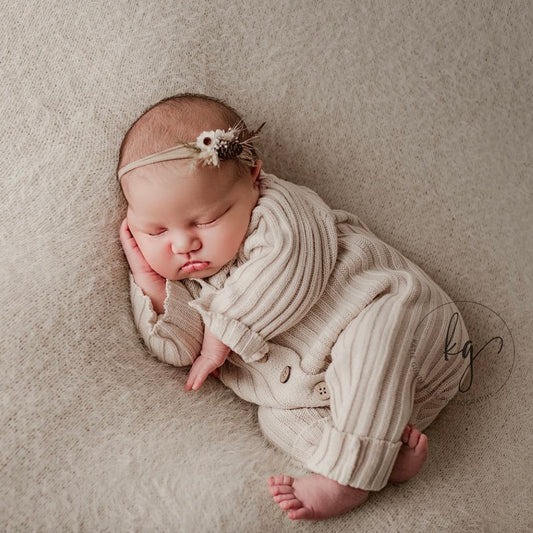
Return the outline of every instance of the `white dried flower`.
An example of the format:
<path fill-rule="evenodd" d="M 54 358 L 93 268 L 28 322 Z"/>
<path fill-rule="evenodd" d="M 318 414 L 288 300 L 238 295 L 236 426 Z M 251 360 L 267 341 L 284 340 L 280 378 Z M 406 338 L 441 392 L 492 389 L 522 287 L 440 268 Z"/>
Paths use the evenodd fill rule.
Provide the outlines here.
<path fill-rule="evenodd" d="M 235 141 L 237 137 L 233 128 L 231 128 L 227 131 L 218 129 L 215 131 L 204 131 L 197 137 L 196 146 L 199 150 L 198 158 L 203 161 L 203 164 L 207 164 L 215 166 L 219 166 L 219 149 L 224 146 L 227 146 L 229 142 Z"/>
<path fill-rule="evenodd" d="M 196 146 L 199 150 L 198 158 L 203 161 L 204 164 L 208 164 L 218 166 L 218 158 L 216 142 L 216 131 L 203 131 L 197 138 L 196 142 Z"/>

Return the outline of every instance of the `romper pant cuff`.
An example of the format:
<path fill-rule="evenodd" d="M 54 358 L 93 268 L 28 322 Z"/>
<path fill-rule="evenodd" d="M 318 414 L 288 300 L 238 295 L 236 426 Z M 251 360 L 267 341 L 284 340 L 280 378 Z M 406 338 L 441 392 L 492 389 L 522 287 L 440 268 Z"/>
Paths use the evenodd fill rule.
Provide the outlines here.
<path fill-rule="evenodd" d="M 347 485 L 365 490 L 377 491 L 386 486 L 397 456 L 402 445 L 401 441 L 393 442 L 348 434 L 326 425 L 323 429 L 322 437 L 311 456 L 304 464 L 309 469 L 326 477 L 334 480 L 343 485 Z"/>

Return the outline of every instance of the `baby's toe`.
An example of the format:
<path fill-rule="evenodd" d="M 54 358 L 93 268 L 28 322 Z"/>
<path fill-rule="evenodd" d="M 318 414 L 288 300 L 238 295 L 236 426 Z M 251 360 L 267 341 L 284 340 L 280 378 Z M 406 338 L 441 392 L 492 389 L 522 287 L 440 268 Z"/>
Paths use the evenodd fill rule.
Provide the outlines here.
<path fill-rule="evenodd" d="M 409 438 L 412 428 L 411 426 L 407 425 L 404 429 L 402 434 L 401 439 L 404 444 L 408 444 Z"/>
<path fill-rule="evenodd" d="M 409 435 L 408 442 L 408 446 L 413 449 L 416 447 L 422 434 L 416 428 L 412 428 Z"/>
<path fill-rule="evenodd" d="M 268 483 L 270 487 L 270 493 L 274 496 L 285 494 L 290 494 L 294 492 L 293 484 L 294 480 L 291 476 L 281 475 L 279 476 L 273 476 L 268 479 Z"/>
<path fill-rule="evenodd" d="M 294 498 L 294 494 L 291 492 L 292 493 L 281 494 L 273 496 L 274 501 L 277 503 L 279 503 L 283 501 L 289 500 Z"/>
<path fill-rule="evenodd" d="M 306 507 L 300 507 L 299 509 L 293 510 L 289 510 L 287 514 L 288 518 L 292 520 L 296 520 L 300 519 L 307 520 L 313 520 L 314 518 L 313 512 L 308 508 Z"/>
<path fill-rule="evenodd" d="M 428 451 L 428 439 L 426 434 L 421 433 L 417 443 L 416 445 L 415 452 L 421 456 L 425 456 L 427 459 Z"/>
<path fill-rule="evenodd" d="M 300 509 L 303 505 L 301 501 L 295 498 L 293 498 L 293 499 L 281 502 L 279 505 L 284 510 L 293 510 Z"/>
<path fill-rule="evenodd" d="M 292 485 L 294 481 L 295 480 L 291 477 L 286 475 L 279 475 L 277 476 L 273 476 L 268 479 L 268 482 L 270 486 L 277 485 Z"/>
<path fill-rule="evenodd" d="M 276 496 L 282 494 L 292 494 L 294 490 L 292 486 L 284 485 L 276 485 L 270 487 L 270 491 L 271 495 Z"/>

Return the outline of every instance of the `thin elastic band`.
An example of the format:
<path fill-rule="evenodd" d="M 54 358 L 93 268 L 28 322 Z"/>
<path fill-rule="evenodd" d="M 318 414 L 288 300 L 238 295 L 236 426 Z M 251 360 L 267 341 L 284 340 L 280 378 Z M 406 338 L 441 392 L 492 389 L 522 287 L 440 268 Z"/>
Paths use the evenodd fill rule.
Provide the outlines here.
<path fill-rule="evenodd" d="M 159 162 L 171 160 L 192 158 L 195 153 L 188 145 L 181 144 L 144 157 L 138 160 L 134 161 L 118 170 L 117 177 L 119 181 L 125 174 L 136 168 Z"/>
<path fill-rule="evenodd" d="M 128 172 L 139 167 L 159 162 L 180 159 L 197 159 L 208 165 L 219 166 L 221 160 L 237 159 L 251 166 L 255 164 L 254 150 L 252 140 L 256 138 L 265 123 L 260 126 L 256 131 L 250 133 L 243 139 L 238 138 L 242 132 L 242 120 L 227 130 L 204 131 L 197 138 L 195 143 L 182 143 L 173 147 L 149 155 L 138 160 L 134 161 L 123 167 L 116 173 L 119 181 Z"/>

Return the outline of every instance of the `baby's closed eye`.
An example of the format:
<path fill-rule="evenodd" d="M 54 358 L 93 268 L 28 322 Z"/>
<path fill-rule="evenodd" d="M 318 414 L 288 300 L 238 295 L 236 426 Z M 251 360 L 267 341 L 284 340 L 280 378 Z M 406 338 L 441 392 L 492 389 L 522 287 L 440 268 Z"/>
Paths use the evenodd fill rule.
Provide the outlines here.
<path fill-rule="evenodd" d="M 195 226 L 200 228 L 209 226 L 215 223 L 220 217 L 217 217 L 207 222 L 197 223 L 196 222 Z"/>
<path fill-rule="evenodd" d="M 166 233 L 167 229 L 163 228 L 157 228 L 159 229 L 151 230 L 146 232 L 149 236 L 153 236 L 154 237 L 162 235 L 165 233 Z"/>
<path fill-rule="evenodd" d="M 223 217 L 231 208 L 233 206 L 230 206 L 210 220 L 206 222 L 199 222 L 195 224 L 196 226 L 200 228 L 207 227 L 213 224 Z"/>

